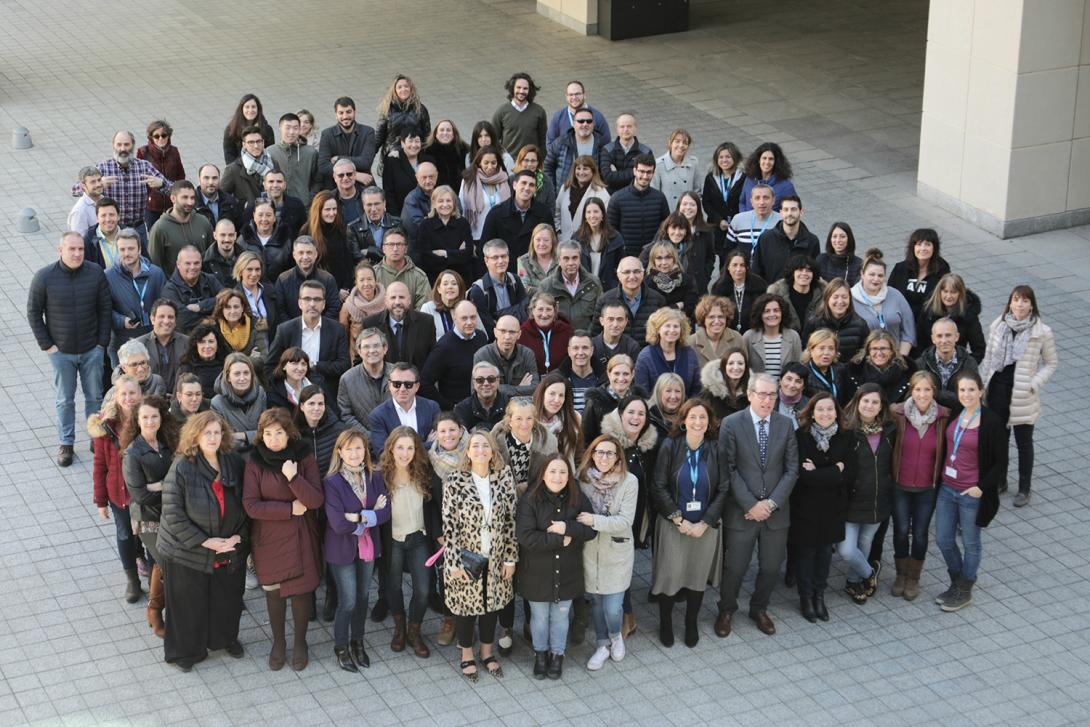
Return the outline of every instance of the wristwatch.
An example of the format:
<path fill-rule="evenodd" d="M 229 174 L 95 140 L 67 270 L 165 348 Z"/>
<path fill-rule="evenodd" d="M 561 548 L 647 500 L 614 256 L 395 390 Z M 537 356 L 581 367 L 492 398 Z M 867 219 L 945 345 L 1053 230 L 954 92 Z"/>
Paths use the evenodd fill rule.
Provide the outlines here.
<path fill-rule="evenodd" d="M 778 505 L 771 499 L 769 498 L 766 500 L 769 505 L 770 509 L 770 512 L 774 512 L 778 509 Z"/>

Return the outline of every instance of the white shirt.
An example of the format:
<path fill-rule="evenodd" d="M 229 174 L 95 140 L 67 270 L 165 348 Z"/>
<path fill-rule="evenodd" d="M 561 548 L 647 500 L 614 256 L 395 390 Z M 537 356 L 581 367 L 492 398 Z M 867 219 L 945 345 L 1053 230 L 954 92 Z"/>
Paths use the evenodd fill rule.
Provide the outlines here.
<path fill-rule="evenodd" d="M 311 367 L 320 360 L 319 354 L 320 348 L 320 334 L 322 323 L 321 317 L 319 317 L 318 322 L 314 328 L 308 328 L 304 320 L 301 319 L 302 330 L 300 347 L 306 352 L 310 360 Z"/>
<path fill-rule="evenodd" d="M 392 400 L 395 411 L 399 419 L 401 425 L 409 427 L 419 434 L 417 414 L 417 401 L 414 396 L 411 407 L 407 410 L 403 409 L 396 400 Z"/>
<path fill-rule="evenodd" d="M 758 416 L 751 406 L 749 410 L 756 438 L 759 443 L 760 440 L 760 425 L 761 417 Z M 763 420 L 766 422 L 765 427 L 766 433 L 770 435 L 771 419 L 771 413 Z"/>
<path fill-rule="evenodd" d="M 489 477 L 481 477 L 474 473 L 471 473 L 473 481 L 475 486 L 485 514 L 480 533 L 481 545 L 481 555 L 488 557 L 491 555 L 491 511 L 492 507 L 491 496 L 491 489 Z"/>
<path fill-rule="evenodd" d="M 78 232 L 84 236 L 91 228 L 97 224 L 97 219 L 95 207 L 95 203 L 87 194 L 83 194 L 76 202 L 68 215 L 67 222 L 67 229 Z"/>

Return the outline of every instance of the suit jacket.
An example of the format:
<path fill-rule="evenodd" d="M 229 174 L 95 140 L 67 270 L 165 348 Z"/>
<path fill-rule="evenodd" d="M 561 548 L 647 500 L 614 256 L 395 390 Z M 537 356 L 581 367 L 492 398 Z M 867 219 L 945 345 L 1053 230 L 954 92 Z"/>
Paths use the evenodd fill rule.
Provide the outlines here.
<path fill-rule="evenodd" d="M 338 321 L 323 316 L 320 331 L 319 362 L 312 362 L 307 377 L 311 382 L 321 385 L 326 394 L 326 406 L 336 410 L 337 392 L 340 377 L 350 368 L 347 335 L 345 330 Z M 264 366 L 267 380 L 272 380 L 272 374 L 283 352 L 289 348 L 301 346 L 302 328 L 302 318 L 298 317 L 280 324 L 277 328 L 275 336 L 269 346 Z"/>
<path fill-rule="evenodd" d="M 396 404 L 392 399 L 388 399 L 372 410 L 368 418 L 368 427 L 370 434 L 370 443 L 373 456 L 377 458 L 381 455 L 387 438 L 394 429 L 402 425 L 395 408 Z M 422 440 L 430 444 L 436 419 L 441 409 L 436 402 L 418 395 L 416 399 L 417 432 Z"/>
<path fill-rule="evenodd" d="M 799 464 L 796 439 L 790 419 L 774 411 L 769 415 L 769 433 L 765 467 L 761 466 L 756 430 L 748 407 L 727 417 L 722 424 L 719 437 L 720 459 L 728 463 L 729 486 L 731 494 L 724 512 L 724 522 L 728 530 L 745 530 L 758 525 L 756 521 L 746 520 L 744 516 L 758 501 L 772 499 L 778 507 L 767 521 L 769 529 L 784 529 L 790 526 L 789 498 L 798 476 Z"/>
<path fill-rule="evenodd" d="M 485 242 L 497 238 L 502 239 L 507 243 L 511 260 L 516 260 L 528 251 L 532 232 L 538 224 L 546 223 L 552 226 L 554 222 L 551 210 L 537 200 L 533 200 L 525 218 L 516 209 L 514 199 L 510 199 L 492 208 L 485 219 L 481 240 Z"/>
<path fill-rule="evenodd" d="M 432 316 L 412 310 L 407 311 L 402 322 L 401 342 L 400 346 L 390 326 L 389 313 L 384 310 L 362 320 L 362 330 L 373 327 L 381 330 L 386 337 L 388 344 L 386 361 L 390 363 L 406 362 L 421 370 L 430 350 L 436 344 L 435 324 Z"/>

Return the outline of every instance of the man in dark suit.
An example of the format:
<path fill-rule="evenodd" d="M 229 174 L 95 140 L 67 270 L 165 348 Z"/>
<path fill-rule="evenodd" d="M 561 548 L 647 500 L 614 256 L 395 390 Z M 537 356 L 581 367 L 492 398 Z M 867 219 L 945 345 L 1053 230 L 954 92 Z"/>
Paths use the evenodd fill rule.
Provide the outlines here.
<path fill-rule="evenodd" d="M 298 303 L 302 315 L 279 325 L 269 347 L 265 365 L 266 377 L 271 380 L 273 371 L 285 350 L 292 347 L 300 347 L 308 354 L 310 361 L 308 377 L 312 383 L 319 384 L 325 392 L 327 406 L 335 409 L 339 379 L 350 367 L 347 335 L 342 325 L 338 321 L 322 316 L 325 305 L 325 288 L 322 283 L 312 280 L 306 280 L 299 286 Z"/>
<path fill-rule="evenodd" d="M 362 323 L 363 328 L 377 328 L 383 332 L 388 342 L 386 360 L 390 363 L 405 362 L 418 368 L 422 368 L 430 349 L 435 346 L 436 341 L 434 320 L 432 316 L 411 309 L 411 294 L 407 285 L 400 282 L 392 282 L 385 290 L 385 310 L 364 319 Z"/>
<path fill-rule="evenodd" d="M 747 389 L 750 407 L 726 418 L 721 426 L 719 442 L 720 455 L 728 464 L 730 496 L 723 517 L 727 540 L 727 551 L 720 593 L 719 614 L 714 626 L 716 635 L 722 638 L 730 635 L 732 614 L 737 610 L 737 596 L 756 542 L 758 546 L 758 572 L 754 591 L 750 599 L 749 614 L 763 634 L 775 634 L 775 627 L 767 612 L 770 597 L 785 556 L 790 519 L 789 497 L 797 479 L 799 467 L 797 445 L 791 420 L 774 411 L 778 395 L 778 385 L 770 375 L 759 373 L 751 376 Z"/>
<path fill-rule="evenodd" d="M 430 443 L 433 437 L 433 432 L 440 408 L 437 403 L 429 399 L 417 396 L 420 386 L 420 377 L 417 368 L 407 363 L 399 363 L 394 365 L 388 376 L 391 397 L 373 409 L 368 418 L 368 424 L 372 454 L 377 459 L 382 453 L 386 440 L 391 432 L 399 426 L 408 426 L 418 433 L 423 441 Z"/>
<path fill-rule="evenodd" d="M 510 259 L 515 260 L 528 251 L 531 236 L 534 228 L 540 223 L 554 224 L 553 214 L 545 205 L 535 200 L 536 186 L 536 175 L 528 170 L 523 170 L 515 174 L 513 181 L 513 194 L 508 200 L 492 208 L 486 217 L 481 238 L 483 240 L 502 239 L 507 243 Z"/>

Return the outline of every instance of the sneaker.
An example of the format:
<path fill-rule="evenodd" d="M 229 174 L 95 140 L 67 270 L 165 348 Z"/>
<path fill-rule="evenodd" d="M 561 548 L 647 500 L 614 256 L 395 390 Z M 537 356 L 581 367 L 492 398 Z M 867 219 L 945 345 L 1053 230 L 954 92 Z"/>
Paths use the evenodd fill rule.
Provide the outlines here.
<path fill-rule="evenodd" d="M 1019 491 L 1015 496 L 1013 500 L 1013 506 L 1017 508 L 1023 507 L 1029 504 L 1031 496 L 1029 492 L 1023 492 Z"/>
<path fill-rule="evenodd" d="M 498 640 L 498 646 L 501 656 L 509 656 L 513 648 L 513 642 L 512 633 L 510 629 L 505 628 L 501 630 L 501 634 Z"/>
<path fill-rule="evenodd" d="M 151 572 L 146 560 L 142 557 L 137 557 L 136 563 L 138 575 L 142 578 L 148 578 Z"/>
<path fill-rule="evenodd" d="M 611 647 L 599 646 L 587 662 L 587 669 L 590 671 L 599 671 L 604 665 L 612 656 Z M 611 644 L 617 642 L 611 642 Z"/>
<path fill-rule="evenodd" d="M 256 569 L 251 558 L 248 559 L 245 580 L 245 588 L 248 590 L 256 590 L 260 585 L 256 575 Z"/>
<path fill-rule="evenodd" d="M 611 659 L 615 662 L 619 662 L 623 660 L 626 653 L 626 648 L 622 635 L 617 635 L 612 637 L 611 636 L 609 650 Z"/>
<path fill-rule="evenodd" d="M 972 588 L 975 581 L 962 578 L 958 578 L 952 594 L 945 598 L 941 606 L 942 611 L 947 612 L 955 612 L 971 604 L 972 600 Z"/>

